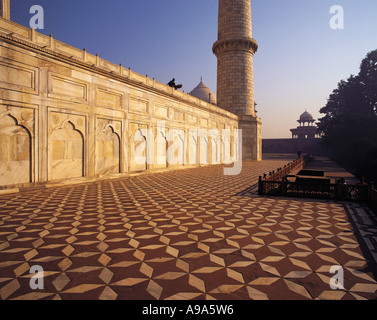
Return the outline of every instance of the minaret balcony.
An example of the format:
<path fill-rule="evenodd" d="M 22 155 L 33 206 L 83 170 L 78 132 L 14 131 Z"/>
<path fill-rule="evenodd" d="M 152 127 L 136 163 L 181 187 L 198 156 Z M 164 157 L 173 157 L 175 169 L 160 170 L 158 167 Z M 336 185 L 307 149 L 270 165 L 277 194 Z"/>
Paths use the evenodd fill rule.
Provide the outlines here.
<path fill-rule="evenodd" d="M 256 40 L 252 38 L 243 38 L 239 39 L 226 39 L 217 41 L 213 46 L 213 53 L 217 56 L 220 52 L 237 50 L 241 50 L 250 52 L 253 54 L 257 52 L 258 48 L 258 44 Z"/>

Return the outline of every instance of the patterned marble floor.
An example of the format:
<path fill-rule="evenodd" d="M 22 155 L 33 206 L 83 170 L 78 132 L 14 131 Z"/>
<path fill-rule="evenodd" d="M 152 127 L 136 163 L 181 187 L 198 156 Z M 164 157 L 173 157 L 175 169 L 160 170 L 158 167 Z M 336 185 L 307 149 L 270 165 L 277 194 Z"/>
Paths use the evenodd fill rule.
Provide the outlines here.
<path fill-rule="evenodd" d="M 235 176 L 223 176 L 223 166 L 215 166 L 136 176 L 124 179 L 50 188 L 0 196 L 0 299 L 53 299 L 74 300 L 85 299 L 162 300 L 215 299 L 219 300 L 310 299 L 377 299 L 377 283 L 373 273 L 377 271 L 373 253 L 377 230 L 376 222 L 364 206 L 329 202 L 236 195 L 257 182 L 258 176 L 285 164 L 286 160 L 275 159 L 258 163 L 245 161 L 241 175 Z M 344 290 L 331 290 L 330 285 L 330 267 L 340 265 L 344 271 Z M 44 269 L 43 289 L 32 290 L 30 285 L 33 275 L 29 270 L 37 264 Z M 368 238 L 370 242 L 358 241 L 361 234 L 354 229 L 354 225 L 364 230 L 363 236 Z"/>

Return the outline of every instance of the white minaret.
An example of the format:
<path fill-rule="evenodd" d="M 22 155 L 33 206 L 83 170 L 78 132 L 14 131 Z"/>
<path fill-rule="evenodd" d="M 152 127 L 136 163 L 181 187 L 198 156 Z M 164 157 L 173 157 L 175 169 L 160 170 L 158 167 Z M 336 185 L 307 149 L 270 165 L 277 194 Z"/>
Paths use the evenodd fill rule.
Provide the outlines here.
<path fill-rule="evenodd" d="M 213 46 L 213 51 L 218 60 L 217 73 L 217 102 L 218 106 L 239 116 L 239 128 L 242 129 L 243 141 L 243 159 L 248 160 L 261 160 L 262 154 L 261 121 L 256 115 L 255 109 L 254 90 L 253 58 L 258 48 L 257 42 L 253 39 L 252 34 L 251 0 L 219 0 L 218 40 Z"/>
<path fill-rule="evenodd" d="M 10 20 L 10 0 L 0 0 L 0 17 Z"/>

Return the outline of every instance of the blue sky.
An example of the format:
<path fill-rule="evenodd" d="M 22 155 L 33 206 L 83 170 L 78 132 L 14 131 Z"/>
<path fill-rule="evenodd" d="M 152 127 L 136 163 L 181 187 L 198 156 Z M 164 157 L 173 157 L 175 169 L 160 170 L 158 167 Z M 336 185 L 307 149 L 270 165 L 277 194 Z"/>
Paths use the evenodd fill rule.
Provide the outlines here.
<path fill-rule="evenodd" d="M 358 73 L 361 61 L 368 52 L 377 49 L 377 1 L 365 0 L 252 0 L 253 35 L 260 46 L 254 60 L 255 99 L 258 104 L 258 115 L 263 120 L 263 138 L 279 138 L 290 137 L 290 128 L 296 127 L 299 115 L 307 109 L 316 118 L 320 117 L 319 109 L 326 104 L 327 99 L 340 80 Z M 11 19 L 27 27 L 32 16 L 29 12 L 31 5 L 41 5 L 45 12 L 45 29 L 38 31 L 74 46 L 88 51 L 114 63 L 120 64 L 166 84 L 174 76 L 183 86 L 183 91 L 190 92 L 198 84 L 202 75 L 205 84 L 216 93 L 216 59 L 211 50 L 217 36 L 218 0 L 188 0 L 184 1 L 168 0 L 80 0 L 27 0 L 17 1 L 11 0 Z M 344 30 L 334 30 L 330 28 L 330 8 L 334 5 L 341 5 L 344 10 Z"/>

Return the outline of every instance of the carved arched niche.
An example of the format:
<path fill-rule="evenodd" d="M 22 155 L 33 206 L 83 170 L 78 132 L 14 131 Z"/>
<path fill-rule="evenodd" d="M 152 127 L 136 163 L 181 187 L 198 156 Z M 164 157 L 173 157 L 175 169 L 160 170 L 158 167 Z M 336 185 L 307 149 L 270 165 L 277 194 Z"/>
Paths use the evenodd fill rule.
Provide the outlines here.
<path fill-rule="evenodd" d="M 222 138 L 222 161 L 223 163 L 227 163 L 231 162 L 231 144 L 230 137 L 228 136 Z"/>
<path fill-rule="evenodd" d="M 56 127 L 50 130 L 49 139 L 49 180 L 57 180 L 83 177 L 85 172 L 84 167 L 85 151 L 84 146 L 85 118 L 78 116 L 70 116 L 56 113 L 52 115 L 52 124 Z"/>
<path fill-rule="evenodd" d="M 109 123 L 98 133 L 96 143 L 96 175 L 104 175 L 115 174 L 120 173 L 120 163 L 121 143 L 121 139 L 118 131 L 120 131 L 119 123 Z"/>
<path fill-rule="evenodd" d="M 148 169 L 148 165 L 147 161 L 148 157 L 148 130 L 147 126 L 134 124 L 131 124 L 131 133 L 129 137 L 129 161 L 130 171 L 143 171 Z"/>
<path fill-rule="evenodd" d="M 189 164 L 198 164 L 198 133 L 195 131 L 190 131 L 189 136 L 189 144 L 188 148 L 189 152 Z"/>
<path fill-rule="evenodd" d="M 169 130 L 164 127 L 157 127 L 156 130 L 155 148 L 156 162 L 154 167 L 159 168 L 164 168 L 169 167 L 168 157 L 168 153 L 169 143 L 167 140 L 167 131 Z"/>
<path fill-rule="evenodd" d="M 167 155 L 169 166 L 181 166 L 186 164 L 186 159 L 185 161 L 186 156 L 185 149 L 185 133 L 183 130 L 175 129 L 171 129 L 168 134 L 168 138 L 169 146 L 167 151 Z"/>
<path fill-rule="evenodd" d="M 201 133 L 199 137 L 200 142 L 200 164 L 208 164 L 209 162 L 209 139 L 207 134 Z"/>
<path fill-rule="evenodd" d="M 208 137 L 208 163 L 211 164 L 219 164 L 220 162 L 220 137 L 217 133 L 215 129 L 214 131 L 210 131 Z"/>
<path fill-rule="evenodd" d="M 7 112 L 7 113 L 0 114 L 0 186 L 27 183 L 32 182 L 32 172 L 31 168 L 32 150 L 32 139 L 30 131 L 24 126 L 19 123 L 16 117 Z M 23 117 L 26 117 L 25 112 Z"/>
<path fill-rule="evenodd" d="M 254 148 L 252 143 L 248 142 L 244 142 L 243 145 L 243 159 L 249 160 L 250 159 L 254 159 L 255 155 L 254 154 Z"/>

